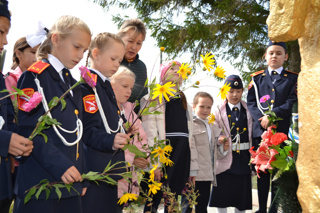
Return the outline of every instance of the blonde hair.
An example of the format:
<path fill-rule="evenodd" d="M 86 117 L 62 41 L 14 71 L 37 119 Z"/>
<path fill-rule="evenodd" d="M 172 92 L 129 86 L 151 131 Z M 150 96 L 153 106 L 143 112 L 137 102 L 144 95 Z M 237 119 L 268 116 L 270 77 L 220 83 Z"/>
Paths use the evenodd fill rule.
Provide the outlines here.
<path fill-rule="evenodd" d="M 146 36 L 146 29 L 144 24 L 140 19 L 137 18 L 131 19 L 124 21 L 124 22 L 120 28 L 119 32 L 116 34 L 122 39 L 129 30 L 133 30 L 138 34 L 142 34 L 144 38 L 142 39 L 144 40 Z"/>
<path fill-rule="evenodd" d="M 200 97 L 203 98 L 209 98 L 212 102 L 213 104 L 214 102 L 214 101 L 212 97 L 209 93 L 205 92 L 198 92 L 194 97 L 193 102 L 193 106 L 195 106 L 199 103 L 199 99 Z"/>
<path fill-rule="evenodd" d="M 96 48 L 103 52 L 106 48 L 107 49 L 110 44 L 110 42 L 114 41 L 123 44 L 123 46 L 125 46 L 123 41 L 116 35 L 111 33 L 106 32 L 100 33 L 91 41 L 88 51 L 88 53 L 86 62 L 86 66 L 88 66 L 88 60 L 89 58 L 93 59 L 92 54 L 92 50 Z"/>
<path fill-rule="evenodd" d="M 28 43 L 27 42 L 26 37 L 21 37 L 23 38 L 18 39 L 15 44 L 14 46 L 13 53 L 13 64 L 11 65 L 11 69 L 13 70 L 17 68 L 18 67 L 20 63 L 19 59 L 16 54 L 17 49 L 18 50 L 22 52 L 26 49 L 30 47 Z"/>
<path fill-rule="evenodd" d="M 121 79 L 126 78 L 124 77 L 129 77 L 133 79 L 135 82 L 136 76 L 131 70 L 124 66 L 120 66 L 115 74 L 110 78 L 112 84 L 113 83 L 117 82 Z"/>
<path fill-rule="evenodd" d="M 40 60 L 47 58 L 48 58 L 48 54 L 52 52 L 52 43 L 51 38 L 53 34 L 58 34 L 61 38 L 65 38 L 74 32 L 74 30 L 82 30 L 86 32 L 91 36 L 91 32 L 87 24 L 80 19 L 76 17 L 68 15 L 64 16 L 61 16 L 54 24 L 47 34 L 47 38 L 40 46 L 37 52 L 37 59 Z"/>

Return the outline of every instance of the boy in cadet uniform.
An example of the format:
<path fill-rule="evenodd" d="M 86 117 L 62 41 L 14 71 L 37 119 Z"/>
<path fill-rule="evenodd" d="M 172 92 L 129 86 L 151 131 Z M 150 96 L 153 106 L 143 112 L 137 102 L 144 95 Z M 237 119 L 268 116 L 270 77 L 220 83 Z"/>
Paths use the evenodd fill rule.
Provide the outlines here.
<path fill-rule="evenodd" d="M 33 146 L 33 142 L 17 134 L 12 132 L 17 130 L 13 122 L 14 120 L 14 113 L 12 103 L 9 97 L 0 101 L 0 139 L 1 137 L 0 146 L 0 212 L 8 212 L 10 207 L 13 196 L 13 188 L 11 170 L 11 165 L 10 154 L 16 156 L 28 156 L 32 152 Z M 5 0 L 0 0 L 0 31 L 2 31 L 0 38 L 0 53 L 3 49 L 3 46 L 7 44 L 7 36 L 10 26 L 10 13 L 8 9 L 8 2 Z M 4 79 L 2 73 L 0 75 L 0 91 L 6 88 Z M 9 94 L 7 93 L 0 93 L 0 98 L 1 98 Z"/>
<path fill-rule="evenodd" d="M 247 102 L 249 110 L 253 118 L 253 145 L 255 150 L 258 148 L 261 138 L 262 133 L 271 125 L 268 120 L 268 116 L 264 112 L 268 110 L 268 103 L 260 103 L 260 98 L 265 95 L 269 95 L 270 97 L 269 103 L 271 106 L 273 111 L 278 117 L 284 120 L 279 121 L 276 130 L 277 132 L 281 132 L 288 134 L 290 123 L 291 113 L 293 104 L 297 101 L 297 73 L 292 72 L 284 69 L 283 64 L 288 58 L 286 44 L 283 42 L 274 42 L 270 41 L 268 47 L 264 56 L 268 65 L 267 69 L 256 72 L 252 74 L 252 80 L 249 85 L 248 91 Z M 261 173 L 260 178 L 258 178 L 258 188 L 259 208 L 258 212 L 262 213 L 266 212 L 266 208 L 270 182 L 270 175 L 267 171 L 266 173 Z M 276 212 L 277 207 L 274 204 L 271 208 L 270 212 Z M 272 190 L 272 201 L 275 195 L 276 190 L 273 185 Z"/>

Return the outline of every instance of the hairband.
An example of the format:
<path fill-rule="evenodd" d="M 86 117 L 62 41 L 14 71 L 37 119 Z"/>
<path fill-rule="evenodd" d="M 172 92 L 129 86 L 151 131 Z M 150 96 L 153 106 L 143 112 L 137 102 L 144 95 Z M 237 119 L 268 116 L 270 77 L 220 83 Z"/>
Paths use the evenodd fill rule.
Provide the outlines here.
<path fill-rule="evenodd" d="M 34 34 L 28 34 L 26 37 L 27 42 L 29 45 L 29 46 L 33 48 L 34 47 L 40 44 L 47 38 L 47 34 L 49 31 L 40 20 L 38 23 L 38 29 L 36 33 Z"/>

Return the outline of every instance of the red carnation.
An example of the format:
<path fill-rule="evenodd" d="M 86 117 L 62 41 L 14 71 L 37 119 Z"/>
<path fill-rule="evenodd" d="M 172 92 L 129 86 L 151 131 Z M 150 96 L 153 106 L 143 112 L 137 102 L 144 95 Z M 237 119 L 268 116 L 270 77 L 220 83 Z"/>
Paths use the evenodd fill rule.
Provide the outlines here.
<path fill-rule="evenodd" d="M 271 138 L 271 143 L 276 146 L 280 144 L 286 140 L 288 139 L 286 134 L 282 133 L 278 133 L 274 134 Z"/>

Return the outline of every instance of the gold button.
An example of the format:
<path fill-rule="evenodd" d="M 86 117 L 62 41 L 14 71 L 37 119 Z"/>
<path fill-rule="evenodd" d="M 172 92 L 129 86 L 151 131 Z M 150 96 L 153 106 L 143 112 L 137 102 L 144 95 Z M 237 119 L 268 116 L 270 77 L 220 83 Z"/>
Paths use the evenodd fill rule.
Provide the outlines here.
<path fill-rule="evenodd" d="M 239 109 L 235 108 L 235 112 L 236 111 Z"/>
<path fill-rule="evenodd" d="M 75 109 L 74 112 L 77 116 L 79 113 L 77 109 Z"/>
<path fill-rule="evenodd" d="M 287 77 L 287 74 L 284 74 L 284 77 Z"/>
<path fill-rule="evenodd" d="M 273 71 L 273 74 L 276 75 L 278 73 L 275 71 Z"/>
<path fill-rule="evenodd" d="M 118 109 L 118 115 L 120 115 L 120 111 Z"/>
<path fill-rule="evenodd" d="M 68 76 L 69 75 L 67 71 L 66 76 Z"/>
<path fill-rule="evenodd" d="M 276 90 L 272 89 L 273 92 Z"/>
<path fill-rule="evenodd" d="M 8 162 L 8 157 L 6 157 L 5 161 Z"/>
<path fill-rule="evenodd" d="M 78 135 L 78 131 L 77 130 L 76 135 Z"/>
<path fill-rule="evenodd" d="M 263 73 L 263 77 L 264 76 L 267 74 Z"/>

